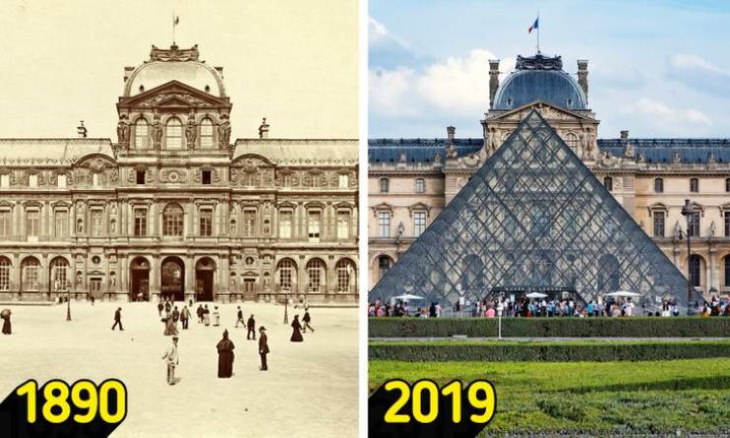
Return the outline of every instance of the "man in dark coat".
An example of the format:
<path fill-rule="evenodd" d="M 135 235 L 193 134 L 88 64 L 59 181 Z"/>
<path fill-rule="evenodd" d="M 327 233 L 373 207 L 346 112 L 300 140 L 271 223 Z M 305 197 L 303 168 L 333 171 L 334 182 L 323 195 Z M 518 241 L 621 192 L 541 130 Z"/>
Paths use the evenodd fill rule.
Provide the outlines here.
<path fill-rule="evenodd" d="M 118 308 L 115 313 L 114 318 L 115 323 L 112 327 L 112 330 L 116 330 L 115 329 L 118 324 L 120 331 L 123 331 L 123 327 L 121 321 L 121 307 L 118 307 Z"/>
<path fill-rule="evenodd" d="M 256 340 L 255 324 L 254 315 L 252 314 L 249 318 L 247 322 L 248 331 L 247 334 L 247 340 L 251 340 L 251 335 L 253 335 L 253 340 Z"/>
<path fill-rule="evenodd" d="M 246 328 L 246 324 L 243 318 L 243 311 L 242 311 L 240 306 L 237 306 L 237 319 L 235 325 L 236 329 L 238 326 L 239 322 L 243 324 L 243 328 Z"/>
<path fill-rule="evenodd" d="M 311 317 L 308 311 L 309 310 L 306 310 L 303 317 L 302 322 L 303 320 L 302 328 L 302 332 L 305 333 L 308 328 L 313 333 L 314 333 L 314 329 L 313 328 L 310 324 L 311 320 Z"/>
<path fill-rule="evenodd" d="M 176 305 L 172 313 L 173 322 L 176 324 L 179 319 L 180 315 L 180 313 Z"/>
<path fill-rule="evenodd" d="M 259 352 L 261 363 L 260 370 L 264 371 L 268 370 L 267 363 L 267 355 L 270 351 L 268 346 L 267 339 L 266 330 L 264 326 L 259 327 L 260 334 L 259 343 Z"/>
<path fill-rule="evenodd" d="M 158 312 L 159 317 L 161 317 L 162 313 L 163 308 L 164 310 L 164 304 L 163 306 L 162 301 L 160 301 L 157 306 Z"/>
<path fill-rule="evenodd" d="M 223 338 L 217 345 L 217 349 L 219 357 L 218 364 L 218 378 L 230 378 L 232 375 L 232 370 L 234 359 L 234 353 L 233 351 L 235 347 L 232 341 L 228 337 L 228 331 L 224 329 Z"/>

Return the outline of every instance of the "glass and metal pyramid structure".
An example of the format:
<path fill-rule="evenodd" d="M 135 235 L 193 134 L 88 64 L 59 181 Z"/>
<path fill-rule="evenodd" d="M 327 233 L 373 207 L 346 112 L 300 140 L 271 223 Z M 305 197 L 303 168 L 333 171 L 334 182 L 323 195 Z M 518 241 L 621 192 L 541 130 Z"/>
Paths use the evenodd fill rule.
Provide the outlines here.
<path fill-rule="evenodd" d="M 424 296 L 430 301 L 454 304 L 461 298 L 471 302 L 503 293 L 519 297 L 522 293 L 539 292 L 562 299 L 566 294 L 585 303 L 607 293 L 624 290 L 642 294 L 638 300 L 652 309 L 665 298 L 674 298 L 681 307 L 686 307 L 686 279 L 675 266 L 540 115 L 533 110 L 502 145 L 484 164 L 420 237 L 411 246 L 370 292 L 370 299 L 384 299 L 406 293 Z"/>

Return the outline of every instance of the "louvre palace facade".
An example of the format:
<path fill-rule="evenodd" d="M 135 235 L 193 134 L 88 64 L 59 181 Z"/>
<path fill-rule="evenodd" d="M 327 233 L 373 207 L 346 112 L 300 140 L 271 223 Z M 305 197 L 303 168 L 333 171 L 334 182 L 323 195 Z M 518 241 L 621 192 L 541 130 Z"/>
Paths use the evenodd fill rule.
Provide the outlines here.
<path fill-rule="evenodd" d="M 222 301 L 272 299 L 284 293 L 317 301 L 357 301 L 357 192 L 357 140 L 342 139 L 285 139 L 269 137 L 270 124 L 264 118 L 259 128 L 259 138 L 232 140 L 229 116 L 233 106 L 225 89 L 221 67 L 212 67 L 200 60 L 197 46 L 183 50 L 174 45 L 167 49 L 152 48 L 149 59 L 137 67 L 125 67 L 123 89 L 117 104 L 119 118 L 115 142 L 107 138 L 88 138 L 82 123 L 78 138 L 46 139 L 0 139 L 0 298 L 14 300 L 54 300 L 61 296 L 102 298 L 116 300 L 145 300 L 163 297 Z"/>
<path fill-rule="evenodd" d="M 375 286 L 460 193 L 509 137 L 515 148 L 531 144 L 525 136 L 545 134 L 552 129 L 621 207 L 615 216 L 620 217 L 625 212 L 685 277 L 689 268 L 693 290 L 678 286 L 675 273 L 671 273 L 674 295 L 695 300 L 715 293 L 730 294 L 730 139 L 632 138 L 626 130 L 617 138 L 599 138 L 599 120 L 588 104 L 588 61 L 579 60 L 575 77 L 564 71 L 561 57 L 548 57 L 539 53 L 532 57 L 518 57 L 515 70 L 499 84 L 499 61 L 490 59 L 488 109 L 482 121 L 483 136 L 479 138 L 458 138 L 453 127 L 448 127 L 445 139 L 369 139 L 369 285 Z M 553 221 L 553 235 L 562 214 L 555 211 L 557 200 L 551 200 L 543 217 L 526 208 L 511 210 L 528 234 Z M 633 265 L 628 260 L 626 265 L 607 267 L 607 275 L 595 275 L 597 284 L 587 285 L 595 292 L 608 292 L 623 283 Z M 510 137 L 532 111 L 536 111 L 549 126 Z M 615 224 L 608 223 L 595 229 L 580 228 L 586 247 L 601 233 L 612 235 Z M 530 277 L 532 271 L 549 270 L 561 263 L 560 254 L 547 256 L 547 263 L 528 265 L 522 275 Z M 497 281 L 492 284 L 481 284 L 471 299 L 486 295 L 490 290 L 502 290 L 504 285 Z M 486 266 L 489 262 L 484 255 L 490 252 L 485 246 L 476 266 Z M 451 251 L 441 243 L 431 260 Z M 613 264 L 611 257 L 602 260 L 596 252 L 594 265 Z M 691 224 L 681 212 L 688 198 Z M 448 213 L 463 218 L 458 212 L 466 208 L 460 204 Z M 625 236 L 640 237 L 627 225 Z M 407 292 L 403 290 L 387 290 L 385 296 Z M 687 233 L 691 240 L 691 253 L 688 258 Z M 650 277 L 658 272 L 653 268 L 643 274 Z M 486 175 L 480 175 L 487 185 L 491 184 Z M 453 285 L 463 280 L 451 279 Z M 496 184 L 488 190 L 498 191 Z"/>

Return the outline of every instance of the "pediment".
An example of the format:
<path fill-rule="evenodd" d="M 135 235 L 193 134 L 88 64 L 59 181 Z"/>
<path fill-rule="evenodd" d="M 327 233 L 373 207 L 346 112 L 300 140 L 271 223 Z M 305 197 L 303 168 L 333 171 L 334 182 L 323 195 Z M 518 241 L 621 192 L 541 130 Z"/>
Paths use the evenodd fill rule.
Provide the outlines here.
<path fill-rule="evenodd" d="M 508 121 L 518 123 L 528 116 L 533 110 L 537 111 L 545 119 L 549 121 L 561 120 L 562 121 L 569 121 L 573 120 L 577 121 L 590 120 L 594 120 L 585 115 L 558 107 L 544 101 L 537 101 L 525 105 L 489 119 L 489 121 Z"/>
<path fill-rule="evenodd" d="M 174 80 L 132 97 L 124 98 L 119 102 L 118 107 L 121 108 L 140 107 L 145 108 L 156 108 L 162 110 L 168 109 L 177 111 L 181 109 L 231 107 L 228 97 L 220 98 L 206 93 L 178 81 Z"/>
<path fill-rule="evenodd" d="M 248 154 L 238 157 L 232 164 L 233 167 L 241 167 L 252 170 L 261 167 L 269 167 L 273 166 L 273 163 L 267 159 L 267 158 L 257 154 Z"/>

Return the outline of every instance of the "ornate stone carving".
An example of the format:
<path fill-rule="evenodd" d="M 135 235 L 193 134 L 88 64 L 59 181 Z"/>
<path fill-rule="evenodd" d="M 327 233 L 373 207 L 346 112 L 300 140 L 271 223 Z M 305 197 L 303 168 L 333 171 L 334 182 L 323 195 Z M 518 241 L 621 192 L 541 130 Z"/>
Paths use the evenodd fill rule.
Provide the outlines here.
<path fill-rule="evenodd" d="M 218 127 L 219 148 L 223 149 L 229 146 L 230 142 L 231 128 L 228 116 L 224 114 L 221 117 L 221 121 Z"/>
<path fill-rule="evenodd" d="M 178 45 L 173 45 L 168 49 L 160 49 L 153 45 L 150 54 L 150 61 L 199 61 L 199 53 L 197 44 L 189 49 L 179 49 Z"/>
<path fill-rule="evenodd" d="M 532 57 L 525 57 L 518 55 L 515 65 L 515 70 L 562 70 L 562 60 L 560 56 L 554 57 L 555 58 L 547 57 L 539 53 Z"/>
<path fill-rule="evenodd" d="M 163 134 L 163 130 L 162 126 L 160 122 L 160 117 L 158 113 L 155 113 L 150 130 L 151 136 L 153 140 L 153 146 L 155 149 L 159 149 L 161 145 L 161 142 Z"/>
<path fill-rule="evenodd" d="M 124 113 L 120 116 L 120 120 L 118 124 L 117 129 L 118 142 L 120 146 L 124 148 L 128 148 L 129 144 L 130 132 L 130 125 L 126 121 L 127 117 Z"/>
<path fill-rule="evenodd" d="M 197 136 L 197 128 L 195 120 L 195 116 L 194 112 L 191 112 L 188 118 L 188 123 L 185 131 L 188 147 L 191 150 L 195 149 L 195 144 Z"/>

